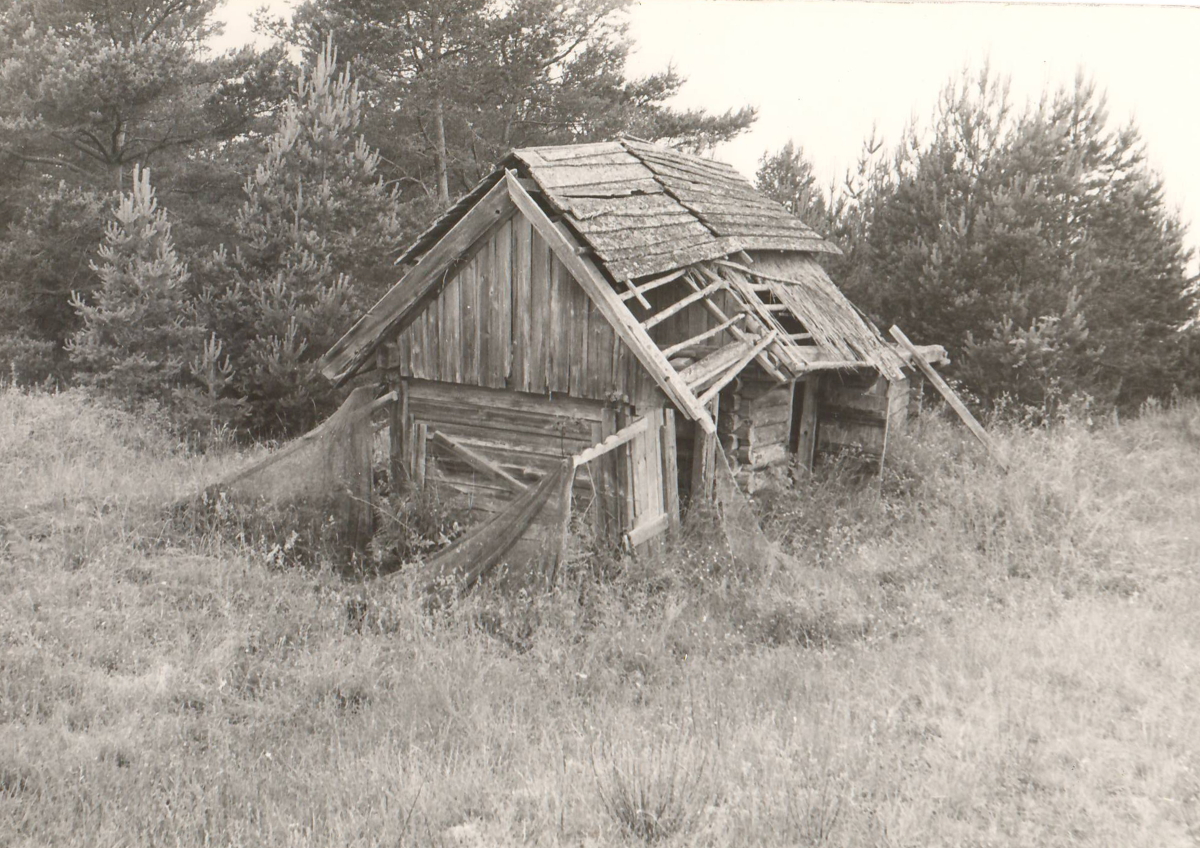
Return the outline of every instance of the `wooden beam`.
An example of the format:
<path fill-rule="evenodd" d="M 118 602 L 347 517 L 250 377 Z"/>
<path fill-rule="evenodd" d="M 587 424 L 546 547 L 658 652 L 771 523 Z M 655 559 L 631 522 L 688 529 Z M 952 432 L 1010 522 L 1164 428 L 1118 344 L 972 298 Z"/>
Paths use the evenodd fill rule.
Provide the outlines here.
<path fill-rule="evenodd" d="M 653 315 L 641 324 L 648 330 L 699 300 L 707 298 L 708 296 L 725 287 L 724 280 L 719 280 L 707 286 L 686 296 L 677 302 Z"/>
<path fill-rule="evenodd" d="M 428 433 L 428 438 L 440 447 L 450 451 L 472 467 L 481 472 L 495 477 L 504 483 L 507 488 L 516 493 L 523 493 L 529 487 L 506 472 L 498 466 L 474 451 L 442 433 L 437 431 Z"/>
<path fill-rule="evenodd" d="M 950 359 L 943 345 L 912 345 L 925 361 L 932 365 L 943 364 L 950 364 Z M 906 365 L 915 365 L 910 354 L 898 345 L 897 353 Z"/>
<path fill-rule="evenodd" d="M 687 268 L 676 270 L 650 280 L 636 287 L 632 280 L 627 281 L 630 290 L 620 295 L 621 300 L 626 300 L 636 297 L 649 309 L 648 302 L 643 298 L 645 294 L 677 279 L 687 273 Z"/>
<path fill-rule="evenodd" d="M 985 447 L 1003 470 L 1008 471 L 1008 465 L 999 455 L 995 446 L 990 437 L 953 390 L 926 360 L 903 332 L 894 324 L 889 331 L 892 336 L 911 357 L 913 362 L 939 391 L 972 433 Z"/>
<path fill-rule="evenodd" d="M 639 325 L 611 285 L 591 260 L 574 253 L 575 240 L 553 224 L 542 209 L 519 184 L 512 172 L 508 171 L 505 180 L 512 200 L 582 287 L 620 338 L 630 349 L 664 392 L 683 412 L 698 422 L 705 432 L 715 433 L 716 425 L 645 330 Z"/>
<path fill-rule="evenodd" d="M 770 376 L 777 381 L 783 381 L 787 379 L 787 375 L 780 371 L 765 353 L 759 355 L 759 363 Z M 712 315 L 722 322 L 729 321 L 729 317 L 719 306 L 709 299 L 704 299 L 702 302 Z M 737 339 L 742 340 L 752 338 L 749 333 L 731 324 L 727 328 Z M 685 278 L 694 289 L 698 290 L 702 287 L 690 275 Z M 761 319 L 757 319 L 761 323 Z"/>
<path fill-rule="evenodd" d="M 628 288 L 627 292 L 621 294 L 620 297 L 623 301 L 628 300 L 631 296 L 636 298 L 643 308 L 648 311 L 653 308 L 650 303 L 638 289 L 631 280 L 627 280 L 626 284 Z"/>
<path fill-rule="evenodd" d="M 707 433 L 697 427 L 693 450 L 691 489 L 691 501 L 693 505 L 702 502 L 711 501 L 714 492 L 716 451 L 721 449 L 716 433 Z M 714 421 L 718 418 L 720 398 L 718 394 L 710 403 L 709 410 Z"/>
<path fill-rule="evenodd" d="M 398 393 L 394 390 L 378 398 L 371 403 L 367 408 L 367 414 L 370 414 L 386 405 L 393 403 L 398 399 Z"/>
<path fill-rule="evenodd" d="M 780 284 L 795 286 L 805 286 L 804 282 L 765 273 L 745 266 L 745 265 L 725 259 L 715 259 L 714 263 L 743 273 L 761 279 Z"/>
<path fill-rule="evenodd" d="M 469 209 L 458 222 L 427 251 L 410 271 L 397 283 L 324 354 L 318 364 L 322 374 L 339 386 L 352 376 L 387 338 L 403 329 L 418 304 L 437 286 L 443 282 L 442 274 L 490 228 L 515 211 L 508 185 L 502 180 Z"/>
<path fill-rule="evenodd" d="M 725 372 L 723 376 L 700 396 L 701 403 L 706 403 L 719 393 L 721 389 L 733 379 L 768 346 L 772 343 L 777 335 L 777 331 L 771 330 L 750 350 L 745 353 L 740 359 Z"/>
<path fill-rule="evenodd" d="M 665 513 L 651 520 L 636 527 L 627 534 L 628 541 L 631 548 L 636 548 L 663 532 L 669 528 L 669 516 Z"/>
<path fill-rule="evenodd" d="M 680 371 L 680 375 L 694 391 L 698 389 L 722 373 L 748 350 L 753 347 L 753 340 L 747 339 L 732 342 L 714 351 L 703 358 Z"/>
<path fill-rule="evenodd" d="M 663 350 L 664 355 L 668 357 L 686 348 L 708 339 L 724 331 L 737 321 L 745 316 L 745 312 L 739 312 L 731 318 L 724 321 L 718 325 L 702 333 L 671 346 Z"/>
<path fill-rule="evenodd" d="M 797 462 L 808 471 L 812 470 L 817 438 L 818 414 L 818 388 L 820 379 L 818 375 L 809 375 L 801 385 L 797 385 L 793 391 L 803 391 L 798 434 L 797 452 Z"/>
<path fill-rule="evenodd" d="M 648 429 L 649 423 L 648 419 L 642 416 L 609 436 L 599 443 L 573 456 L 573 464 L 576 468 L 610 452 L 614 449 L 628 442 Z"/>

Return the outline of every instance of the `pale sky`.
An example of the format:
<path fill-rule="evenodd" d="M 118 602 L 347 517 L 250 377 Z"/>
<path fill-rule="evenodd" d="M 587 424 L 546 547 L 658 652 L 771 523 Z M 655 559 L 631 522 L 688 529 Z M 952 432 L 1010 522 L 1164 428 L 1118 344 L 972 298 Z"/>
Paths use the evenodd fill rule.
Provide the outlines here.
<path fill-rule="evenodd" d="M 1193 226 L 1190 243 L 1200 246 L 1200 58 L 1200 8 L 1187 6 L 1044 4 L 987 2 L 905 3 L 785 0 L 643 0 L 631 9 L 631 30 L 637 45 L 628 70 L 633 76 L 661 69 L 671 61 L 687 80 L 675 104 L 718 111 L 749 103 L 759 107 L 759 119 L 752 130 L 714 153 L 752 178 L 759 155 L 792 139 L 802 145 L 826 184 L 855 162 L 862 142 L 874 125 L 890 147 L 911 117 L 926 123 L 941 88 L 966 65 L 977 68 L 989 57 L 993 70 L 1011 76 L 1013 99 L 1018 105 L 1046 88 L 1070 83 L 1082 65 L 1108 93 L 1111 118 L 1119 122 L 1133 116 L 1143 132 L 1151 162 L 1165 180 L 1169 200 Z M 228 0 L 222 15 L 229 23 L 224 44 L 249 40 L 249 17 L 262 0 Z M 286 10 L 287 0 L 272 0 L 272 8 Z"/>

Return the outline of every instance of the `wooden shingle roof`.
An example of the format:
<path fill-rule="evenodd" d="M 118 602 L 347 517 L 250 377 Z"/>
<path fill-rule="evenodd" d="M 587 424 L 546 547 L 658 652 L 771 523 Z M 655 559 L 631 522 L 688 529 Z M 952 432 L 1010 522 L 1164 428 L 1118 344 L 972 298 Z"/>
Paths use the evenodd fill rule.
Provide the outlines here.
<path fill-rule="evenodd" d="M 836 248 L 777 203 L 759 193 L 732 166 L 627 138 L 608 143 L 518 149 L 513 155 L 553 208 L 563 215 L 615 280 L 627 280 L 675 269 L 742 250 L 761 249 L 809 252 L 838 252 Z"/>
<path fill-rule="evenodd" d="M 716 428 L 706 406 L 715 392 L 753 359 L 779 381 L 817 369 L 874 368 L 890 379 L 899 379 L 902 361 L 833 284 L 812 254 L 838 250 L 781 206 L 755 191 L 732 167 L 628 138 L 611 143 L 517 149 L 491 174 L 434 222 L 396 262 L 411 265 L 401 280 L 326 353 L 320 366 L 328 378 L 341 383 L 357 372 L 383 341 L 395 335 L 435 297 L 450 267 L 495 223 L 517 213 L 525 216 L 676 407 L 711 432 Z M 648 331 L 684 308 L 706 308 L 720 324 L 687 341 L 706 340 L 723 333 L 731 339 L 698 377 L 691 365 L 679 371 L 668 356 L 686 342 L 661 347 Z M 677 301 L 653 310 L 645 295 L 673 282 Z M 732 311 L 726 313 L 712 298 L 720 295 Z"/>
<path fill-rule="evenodd" d="M 812 253 L 840 251 L 780 205 L 755 190 L 732 166 L 629 138 L 611 142 L 516 149 L 495 172 L 445 212 L 397 261 L 398 265 L 419 257 L 498 181 L 505 168 L 514 168 L 533 182 L 547 205 L 570 225 L 612 279 L 622 281 L 660 273 L 745 250 L 774 250 Z"/>

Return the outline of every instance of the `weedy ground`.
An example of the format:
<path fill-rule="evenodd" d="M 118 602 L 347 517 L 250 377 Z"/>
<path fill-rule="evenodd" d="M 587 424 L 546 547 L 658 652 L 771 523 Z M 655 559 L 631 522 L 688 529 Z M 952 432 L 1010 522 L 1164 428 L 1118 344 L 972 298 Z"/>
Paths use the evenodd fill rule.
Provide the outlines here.
<path fill-rule="evenodd" d="M 427 845 L 1192 846 L 1200 835 L 1200 406 L 1180 404 L 1122 424 L 996 431 L 1012 470 L 1005 475 L 953 424 L 928 416 L 896 443 L 883 482 L 860 483 L 838 466 L 756 496 L 766 529 L 788 555 L 782 566 L 750 575 L 731 566 L 716 533 L 697 522 L 683 545 L 641 561 L 576 562 L 552 597 L 515 601 L 485 594 L 431 617 L 397 579 L 350 579 L 328 568 L 299 568 L 251 534 L 178 533 L 162 507 L 248 459 L 232 450 L 197 456 L 146 424 L 76 395 L 7 391 L 0 403 L 0 845 Z"/>

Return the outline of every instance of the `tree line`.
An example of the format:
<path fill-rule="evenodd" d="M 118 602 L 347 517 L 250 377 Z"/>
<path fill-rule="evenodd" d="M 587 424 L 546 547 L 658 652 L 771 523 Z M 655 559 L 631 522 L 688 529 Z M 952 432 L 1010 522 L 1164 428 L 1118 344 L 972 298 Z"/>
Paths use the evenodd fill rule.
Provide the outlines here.
<path fill-rule="evenodd" d="M 337 398 L 314 370 L 315 359 L 394 281 L 397 251 L 513 147 L 606 140 L 624 132 L 702 153 L 750 128 L 756 115 L 750 106 L 717 114 L 668 105 L 684 80 L 672 69 L 635 79 L 625 73 L 630 38 L 621 0 L 306 0 L 289 19 L 259 19 L 277 46 L 210 52 L 218 0 L 0 0 L 0 361 L 20 383 L 88 384 L 140 409 L 161 408 L 183 432 L 205 433 L 216 424 L 256 436 L 283 436 L 306 429 L 329 412 Z M 859 167 L 836 191 L 815 185 L 810 164 L 794 145 L 762 158 L 758 185 L 844 247 L 830 270 L 852 299 L 881 322 L 897 321 L 920 340 L 946 343 L 955 359 L 955 375 L 986 403 L 1008 398 L 1042 408 L 1083 392 L 1100 404 L 1127 406 L 1195 387 L 1196 334 L 1179 331 L 1197 309 L 1180 222 L 1167 211 L 1134 127 L 1110 129 L 1102 98 L 1085 81 L 1017 114 L 990 74 L 947 88 L 929 133 L 910 132 L 894 152 L 869 144 Z"/>
<path fill-rule="evenodd" d="M 636 79 L 624 72 L 630 42 L 620 0 L 307 0 L 287 19 L 259 19 L 278 46 L 213 54 L 205 47 L 216 30 L 214 0 L 0 0 L 0 359 L 19 382 L 76 382 L 96 387 L 135 407 L 162 407 L 181 429 L 199 432 L 216 423 L 259 436 L 282 436 L 308 428 L 328 412 L 336 398 L 314 369 L 315 360 L 394 280 L 393 258 L 437 212 L 474 184 L 512 147 L 602 140 L 624 131 L 698 151 L 710 148 L 748 128 L 756 115 L 751 107 L 716 114 L 666 105 L 683 81 L 672 69 Z"/>
<path fill-rule="evenodd" d="M 802 149 L 791 143 L 759 160 L 757 185 L 841 246 L 844 254 L 829 261 L 831 273 L 853 302 L 882 324 L 898 323 L 913 337 L 947 346 L 952 359 L 951 372 L 984 407 L 1014 406 L 1037 419 L 1056 416 L 1069 401 L 1098 410 L 1136 410 L 1148 399 L 1200 392 L 1200 330 L 1195 326 L 1200 302 L 1184 225 L 1164 200 L 1163 182 L 1148 165 L 1145 145 L 1134 123 L 1114 127 L 1097 84 L 1080 72 L 1072 84 L 1015 109 L 1006 81 L 986 68 L 961 75 L 944 87 L 927 127 L 909 126 L 899 144 L 889 149 L 874 134 L 866 140 L 857 164 L 839 185 L 820 186 Z"/>

